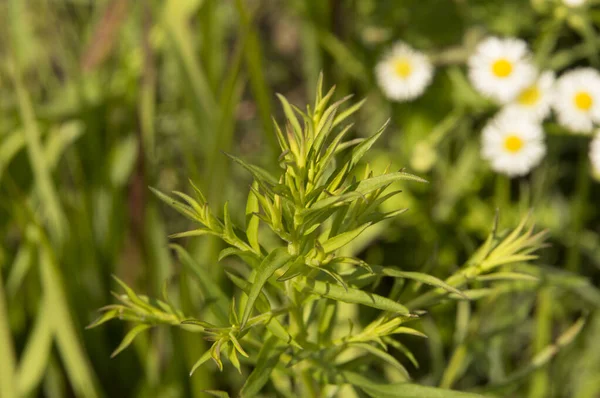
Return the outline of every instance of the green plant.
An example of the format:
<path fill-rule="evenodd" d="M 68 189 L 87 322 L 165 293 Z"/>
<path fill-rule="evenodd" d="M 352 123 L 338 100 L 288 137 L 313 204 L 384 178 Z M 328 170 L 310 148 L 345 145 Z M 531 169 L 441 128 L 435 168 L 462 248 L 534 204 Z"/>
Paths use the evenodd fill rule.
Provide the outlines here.
<path fill-rule="evenodd" d="M 170 300 L 165 284 L 162 301 L 139 295 L 118 279 L 126 294 L 116 296 L 121 303 L 105 307 L 103 316 L 90 326 L 97 326 L 115 317 L 136 324 L 112 355 L 124 350 L 140 332 L 161 324 L 171 325 L 202 334 L 213 345 L 198 360 L 191 372 L 211 359 L 223 370 L 223 355 L 242 374 L 242 364 L 253 368 L 240 390 L 240 396 L 255 396 L 271 381 L 273 389 L 283 396 L 320 396 L 325 391 L 336 392 L 348 384 L 374 397 L 431 396 L 458 397 L 476 395 L 431 388 L 412 383 L 406 367 L 387 350 L 396 349 L 416 365 L 415 356 L 394 336 L 401 335 L 425 336 L 416 323 L 428 308 L 449 300 L 466 301 L 535 286 L 537 278 L 509 267 L 533 259 L 544 238 L 544 232 L 533 234 L 533 227 L 526 229 L 526 219 L 508 234 L 494 231 L 467 263 L 444 281 L 426 273 L 404 271 L 400 266 L 370 264 L 355 256 L 347 256 L 341 251 L 369 227 L 403 213 L 406 208 L 382 213 L 379 206 L 400 192 L 393 186 L 399 181 L 426 182 L 404 171 L 376 173 L 359 161 L 383 133 L 385 125 L 369 138 L 344 140 L 353 125 L 342 126 L 344 121 L 360 108 L 363 102 L 341 109 L 348 97 L 329 105 L 336 89 L 322 92 L 322 77 L 318 84 L 315 104 L 304 112 L 280 96 L 286 119 L 283 129 L 275 122 L 275 130 L 282 153 L 278 160 L 283 172 L 278 176 L 231 155 L 231 159 L 252 174 L 254 181 L 248 194 L 244 229 L 233 224 L 227 203 L 220 218 L 214 214 L 202 192 L 194 186 L 196 198 L 174 191 L 179 200 L 153 190 L 160 199 L 197 224 L 199 228 L 175 234 L 173 238 L 214 235 L 228 245 L 219 255 L 219 262 L 232 255 L 242 260 L 226 267 L 227 276 L 239 290 L 233 297 L 225 293 L 180 245 L 171 245 L 182 263 L 196 275 L 205 299 L 206 313 L 201 320 L 184 313 Z M 387 377 L 375 381 L 361 374 L 378 368 L 385 368 Z M 382 278 L 394 278 L 390 294 L 377 294 Z M 356 304 L 376 309 L 359 319 L 353 312 Z M 423 285 L 432 286 L 428 291 L 422 291 Z"/>

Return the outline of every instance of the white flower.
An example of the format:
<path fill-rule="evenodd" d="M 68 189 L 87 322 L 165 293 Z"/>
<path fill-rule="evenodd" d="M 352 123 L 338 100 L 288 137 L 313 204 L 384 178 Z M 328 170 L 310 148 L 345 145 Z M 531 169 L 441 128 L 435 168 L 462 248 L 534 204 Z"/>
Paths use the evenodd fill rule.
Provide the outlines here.
<path fill-rule="evenodd" d="M 525 175 L 534 167 L 538 165 L 545 154 L 544 134 L 540 124 L 529 118 L 518 117 L 518 114 L 505 114 L 491 120 L 484 128 L 482 134 L 482 157 L 491 163 L 491 168 L 495 171 L 512 177 Z"/>
<path fill-rule="evenodd" d="M 376 66 L 375 72 L 378 83 L 385 95 L 392 100 L 401 101 L 405 101 L 413 99 L 421 95 L 425 89 L 431 82 L 433 75 L 433 68 L 427 56 L 415 50 L 403 42 L 398 42 L 392 48 Z"/>
<path fill-rule="evenodd" d="M 594 174 L 600 177 L 600 131 L 597 132 L 595 137 L 592 141 L 590 146 L 590 150 L 589 154 L 591 163 L 592 164 L 593 174 Z"/>
<path fill-rule="evenodd" d="M 491 37 L 482 41 L 477 47 L 474 54 L 468 59 L 469 71 L 469 77 L 472 83 L 480 93 L 502 103 L 506 103 L 514 99 L 520 92 L 534 81 L 536 74 L 535 68 L 530 61 L 530 55 L 526 44 L 523 40 L 511 38 L 503 39 Z"/>
<path fill-rule="evenodd" d="M 535 120 L 540 121 L 544 120 L 550 113 L 552 101 L 553 85 L 556 77 L 552 71 L 546 71 L 541 74 L 535 82 L 522 90 L 512 102 L 505 106 L 502 112 L 518 112 L 524 117 L 529 117 Z"/>
<path fill-rule="evenodd" d="M 557 80 L 553 103 L 554 108 L 557 114 L 558 122 L 565 127 L 574 132 L 589 133 L 593 130 L 594 124 L 600 122 L 600 73 L 591 68 L 578 68 L 565 73 Z"/>
<path fill-rule="evenodd" d="M 570 7 L 578 7 L 583 5 L 588 0 L 563 0 L 562 3 Z"/>

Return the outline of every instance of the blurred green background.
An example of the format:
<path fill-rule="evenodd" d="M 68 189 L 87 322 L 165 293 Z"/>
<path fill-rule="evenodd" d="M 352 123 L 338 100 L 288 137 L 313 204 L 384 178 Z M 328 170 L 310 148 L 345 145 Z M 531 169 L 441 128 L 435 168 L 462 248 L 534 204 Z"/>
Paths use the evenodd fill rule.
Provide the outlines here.
<path fill-rule="evenodd" d="M 319 72 L 324 72 L 326 85 L 337 85 L 338 97 L 352 93 L 368 100 L 355 118 L 355 135 L 370 135 L 389 117 L 392 123 L 368 159 L 375 168 L 405 168 L 431 181 L 428 185 L 409 187 L 390 207 L 407 206 L 411 210 L 397 220 L 369 230 L 357 250 L 368 262 L 393 264 L 444 278 L 462 264 L 492 229 L 497 208 L 502 226 L 513 226 L 531 209 L 534 222 L 550 231 L 549 244 L 535 266 L 546 271 L 542 282 L 534 289 L 504 291 L 463 309 L 452 303 L 439 307 L 422 322 L 430 340 L 407 340 L 422 365 L 409 368 L 416 381 L 463 389 L 491 386 L 500 397 L 600 397 L 600 327 L 598 282 L 600 278 L 600 184 L 591 178 L 588 162 L 589 137 L 568 135 L 553 122 L 546 123 L 548 156 L 530 176 L 512 181 L 492 173 L 480 158 L 480 129 L 497 109 L 472 90 L 463 64 L 476 42 L 487 35 L 518 36 L 528 41 L 539 65 L 558 72 L 577 65 L 600 67 L 600 9 L 571 10 L 554 0 L 491 0 L 166 0 L 5 0 L 0 3 L 0 385 L 0 397 L 201 397 L 205 388 L 238 389 L 243 379 L 229 369 L 220 374 L 212 363 L 189 377 L 189 369 L 207 347 L 201 337 L 178 330 L 157 329 L 136 339 L 132 347 L 113 359 L 109 357 L 130 326 L 116 321 L 91 330 L 83 329 L 97 317 L 96 309 L 114 302 L 112 273 L 145 294 L 158 297 L 165 281 L 184 311 L 201 317 L 204 304 L 194 280 L 169 251 L 167 234 L 189 228 L 186 220 L 158 203 L 146 187 L 189 192 L 188 178 L 203 189 L 215 211 L 229 199 L 233 216 L 242 220 L 250 176 L 230 164 L 223 150 L 274 170 L 278 154 L 270 115 L 281 121 L 282 112 L 275 102 L 275 92 L 301 107 L 313 98 Z M 431 55 L 437 69 L 433 83 L 423 97 L 409 103 L 389 103 L 376 86 L 372 68 L 395 40 L 402 40 Z M 207 237 L 183 242 L 198 262 L 229 290 L 216 257 L 222 244 Z M 561 347 L 556 338 L 583 314 L 588 323 L 572 345 Z M 456 345 L 458 325 L 464 321 L 468 344 Z"/>

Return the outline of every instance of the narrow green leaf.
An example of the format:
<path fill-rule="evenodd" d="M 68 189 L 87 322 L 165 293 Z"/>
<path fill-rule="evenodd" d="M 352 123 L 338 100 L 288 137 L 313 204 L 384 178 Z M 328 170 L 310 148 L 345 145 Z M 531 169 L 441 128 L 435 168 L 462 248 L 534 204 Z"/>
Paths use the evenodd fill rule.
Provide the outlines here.
<path fill-rule="evenodd" d="M 366 101 L 366 98 L 351 106 L 347 109 L 344 111 L 339 113 L 335 119 L 332 127 L 335 127 L 341 123 L 346 119 L 359 110 Z"/>
<path fill-rule="evenodd" d="M 41 139 L 41 135 L 30 96 L 24 86 L 21 73 L 20 66 L 9 60 L 12 65 L 13 76 L 14 88 L 17 98 L 20 116 L 24 127 L 23 130 L 27 147 L 29 161 L 40 197 L 42 207 L 49 222 L 52 238 L 57 242 L 61 242 L 65 237 L 67 233 L 67 220 L 61 205 L 57 191 L 53 183 L 51 173 L 51 168 L 47 161 L 42 145 Z"/>
<path fill-rule="evenodd" d="M 130 330 L 123 339 L 119 346 L 115 349 L 111 355 L 111 358 L 113 358 L 125 349 L 132 343 L 136 336 L 147 329 L 151 328 L 151 325 L 143 324 L 139 324 Z"/>
<path fill-rule="evenodd" d="M 47 367 L 52 346 L 52 328 L 49 317 L 52 317 L 52 309 L 46 304 L 41 304 L 35 323 L 20 361 L 17 377 L 17 384 L 20 397 L 30 395 L 43 379 Z"/>
<path fill-rule="evenodd" d="M 201 356 L 193 366 L 189 374 L 191 377 L 195 371 L 203 364 L 210 359 L 211 359 L 211 350 L 209 349 Z"/>
<path fill-rule="evenodd" d="M 335 85 L 331 87 L 325 96 L 322 95 L 323 76 L 322 71 L 319 75 L 319 79 L 317 85 L 317 97 L 315 103 L 314 116 L 318 117 L 322 114 L 333 95 L 335 93 L 336 87 Z"/>
<path fill-rule="evenodd" d="M 343 287 L 325 282 L 313 280 L 308 280 L 304 278 L 297 278 L 294 282 L 296 287 L 300 290 L 307 290 L 324 297 L 348 303 L 360 304 L 404 315 L 408 315 L 409 311 L 406 307 L 394 301 L 384 297 L 358 289 L 350 288 L 346 291 Z"/>
<path fill-rule="evenodd" d="M 388 185 L 394 182 L 405 180 L 418 182 L 427 183 L 427 181 L 421 178 L 405 172 L 395 172 L 393 173 L 386 174 L 379 176 L 370 178 L 360 181 L 357 185 L 355 191 L 364 195 L 371 192 Z"/>
<path fill-rule="evenodd" d="M 98 318 L 91 323 L 90 325 L 86 326 L 86 329 L 91 329 L 103 324 L 108 321 L 119 317 L 119 310 L 115 309 L 108 311 L 103 314 Z"/>
<path fill-rule="evenodd" d="M 225 202 L 224 209 L 224 213 L 223 217 L 225 229 L 225 235 L 231 239 L 236 239 L 237 237 L 234 231 L 232 222 L 230 217 L 229 208 L 228 202 Z"/>
<path fill-rule="evenodd" d="M 46 238 L 42 234 L 39 255 L 39 266 L 46 303 L 52 310 L 51 321 L 57 347 L 65 367 L 68 378 L 77 395 L 93 398 L 99 396 L 97 384 L 93 370 L 70 313 L 60 271 L 50 245 Z"/>
<path fill-rule="evenodd" d="M 245 357 L 248 358 L 249 356 L 242 347 L 236 337 L 230 332 L 229 334 L 230 340 L 233 345 L 238 352 Z"/>
<path fill-rule="evenodd" d="M 148 312 L 154 312 L 154 308 L 146 302 L 139 297 L 130 287 L 114 275 L 112 275 L 114 280 L 115 280 L 126 293 L 127 296 L 132 303 Z"/>
<path fill-rule="evenodd" d="M 194 183 L 190 178 L 189 181 L 192 187 L 195 192 L 198 199 L 202 205 L 206 205 L 206 198 L 202 192 Z"/>
<path fill-rule="evenodd" d="M 118 141 L 113 147 L 108 155 L 109 175 L 110 181 L 113 187 L 120 188 L 127 182 L 132 172 L 133 172 L 136 160 L 139 154 L 138 151 L 139 146 L 135 134 L 129 134 L 128 136 Z"/>
<path fill-rule="evenodd" d="M 365 343 L 360 343 L 356 344 L 352 344 L 351 347 L 356 347 L 364 350 L 377 357 L 390 365 L 399 371 L 406 380 L 410 380 L 409 374 L 406 368 L 396 359 L 388 353 L 372 345 Z"/>
<path fill-rule="evenodd" d="M 259 206 L 258 199 L 255 192 L 251 190 L 248 194 L 248 196 L 245 213 L 246 217 L 246 234 L 248 241 L 250 245 L 257 253 L 261 253 L 260 245 L 258 240 L 259 222 L 259 218 L 254 214 L 260 212 Z M 258 189 L 258 184 L 255 182 L 253 185 L 255 189 Z"/>
<path fill-rule="evenodd" d="M 365 154 L 379 138 L 389 124 L 391 119 L 388 119 L 379 129 L 375 134 L 363 141 L 357 146 L 352 150 L 350 161 L 350 169 L 354 168 Z"/>
<path fill-rule="evenodd" d="M 49 133 L 45 143 L 44 151 L 48 166 L 54 171 L 59 162 L 61 160 L 66 149 L 72 144 L 83 134 L 85 127 L 81 121 L 75 120 L 66 122 L 52 129 Z"/>
<path fill-rule="evenodd" d="M 330 253 L 345 246 L 356 238 L 367 228 L 372 224 L 370 223 L 366 223 L 355 229 L 335 236 L 325 241 L 322 245 L 323 249 L 326 253 Z"/>
<path fill-rule="evenodd" d="M 283 353 L 285 346 L 277 346 L 278 340 L 274 337 L 270 337 L 264 344 L 259 353 L 256 365 L 254 369 L 245 382 L 240 392 L 240 397 L 247 398 L 256 396 L 268 381 L 273 370 L 279 361 L 279 357 Z"/>
<path fill-rule="evenodd" d="M 299 138 L 302 137 L 302 129 L 300 124 L 294 111 L 289 103 L 285 97 L 277 92 L 277 96 L 281 103 L 287 120 L 291 125 L 295 135 Z"/>
<path fill-rule="evenodd" d="M 242 374 L 240 361 L 237 355 L 237 351 L 233 345 L 231 345 L 231 346 L 228 353 L 228 358 L 231 363 L 238 371 L 240 375 Z"/>
<path fill-rule="evenodd" d="M 34 246 L 31 242 L 27 241 L 21 244 L 15 257 L 13 263 L 10 267 L 10 272 L 6 284 L 6 292 L 8 297 L 11 298 L 15 296 L 33 263 Z"/>
<path fill-rule="evenodd" d="M 292 337 L 287 330 L 275 317 L 271 317 L 265 325 L 269 331 L 287 345 L 290 344 L 298 348 L 302 348 Z M 245 280 L 234 275 L 226 271 L 227 276 L 232 280 L 232 282 L 247 294 L 250 292 L 251 284 Z M 264 313 L 270 312 L 271 310 L 270 306 L 264 294 L 262 291 L 255 303 L 258 310 Z"/>
<path fill-rule="evenodd" d="M 9 165 L 14 157 L 24 148 L 26 144 L 23 131 L 21 130 L 17 130 L 3 136 L 0 145 L 0 179 L 1 179 L 3 172 Z"/>
<path fill-rule="evenodd" d="M 194 221 L 200 221 L 198 215 L 194 212 L 193 208 L 189 206 L 177 201 L 154 188 L 150 187 L 148 188 L 162 201 L 177 211 L 190 219 Z"/>
<path fill-rule="evenodd" d="M 498 272 L 491 274 L 478 276 L 473 279 L 483 281 L 506 280 L 522 281 L 539 282 L 540 279 L 532 275 L 514 272 Z"/>
<path fill-rule="evenodd" d="M 220 338 L 216 343 L 215 342 L 209 351 L 212 359 L 217 365 L 220 371 L 223 371 L 224 366 L 223 365 L 221 358 L 221 353 L 222 345 L 224 341 L 224 338 Z"/>
<path fill-rule="evenodd" d="M 184 200 L 187 204 L 190 207 L 198 214 L 202 214 L 204 210 L 203 206 L 201 205 L 194 199 L 188 195 L 182 192 L 176 191 L 171 192 Z"/>
<path fill-rule="evenodd" d="M 229 394 L 227 392 L 218 390 L 202 390 L 202 392 L 220 398 L 230 398 Z"/>
<path fill-rule="evenodd" d="M 394 267 L 385 267 L 376 265 L 372 265 L 371 268 L 374 274 L 398 278 L 402 278 L 414 280 L 422 283 L 440 288 L 449 292 L 454 293 L 466 299 L 469 299 L 460 290 L 431 275 L 415 272 L 400 271 L 400 270 Z"/>
<path fill-rule="evenodd" d="M 177 239 L 187 237 L 194 237 L 208 235 L 221 236 L 221 235 L 215 232 L 205 228 L 198 228 L 198 229 L 172 234 L 171 233 L 168 237 L 171 239 Z"/>
<path fill-rule="evenodd" d="M 401 326 L 391 331 L 390 335 L 391 334 L 407 334 L 415 336 L 424 338 L 428 338 L 429 337 L 425 334 L 415 329 L 402 326 Z"/>
<path fill-rule="evenodd" d="M 372 381 L 372 380 L 354 372 L 344 371 L 341 376 L 341 381 L 357 386 L 370 396 L 374 398 L 466 398 L 485 398 L 482 395 L 437 388 L 408 383 L 379 384 Z"/>
<path fill-rule="evenodd" d="M 226 258 L 230 256 L 236 256 L 244 261 L 253 268 L 257 268 L 261 262 L 261 258 L 253 252 L 246 250 L 241 250 L 237 248 L 233 247 L 223 249 L 218 256 L 218 261 L 221 261 Z"/>
<path fill-rule="evenodd" d="M 413 365 L 414 367 L 418 369 L 419 368 L 419 364 L 414 355 L 405 345 L 399 342 L 392 338 L 388 337 L 384 337 L 383 339 L 386 344 L 390 345 L 398 350 L 404 354 L 407 358 Z"/>
<path fill-rule="evenodd" d="M 241 326 L 243 328 L 250 316 L 255 302 L 261 292 L 264 285 L 274 272 L 282 267 L 293 258 L 289 253 L 287 249 L 280 247 L 271 252 L 263 261 L 255 271 L 251 289 L 248 295 L 248 299 L 242 318 Z"/>
<path fill-rule="evenodd" d="M 267 183 L 272 186 L 277 185 L 277 180 L 267 171 L 257 166 L 249 164 L 237 157 L 228 153 L 225 153 L 228 157 L 252 174 L 253 177 L 259 182 L 263 184 Z"/>
<path fill-rule="evenodd" d="M 2 277 L 2 273 L 0 271 L 0 353 L 2 357 L 0 361 L 0 393 L 2 397 L 12 397 L 17 396 L 16 361 L 8 315 Z"/>
<path fill-rule="evenodd" d="M 246 280 L 230 272 L 225 271 L 226 274 L 233 283 L 240 289 L 248 295 L 251 289 L 252 284 Z M 258 297 L 255 304 L 259 311 L 263 312 L 267 312 L 271 310 L 270 305 L 266 297 L 262 291 Z"/>
<path fill-rule="evenodd" d="M 186 319 L 182 321 L 181 320 L 181 325 L 191 325 L 198 326 L 202 330 L 214 328 L 216 326 L 207 322 L 196 319 Z"/>

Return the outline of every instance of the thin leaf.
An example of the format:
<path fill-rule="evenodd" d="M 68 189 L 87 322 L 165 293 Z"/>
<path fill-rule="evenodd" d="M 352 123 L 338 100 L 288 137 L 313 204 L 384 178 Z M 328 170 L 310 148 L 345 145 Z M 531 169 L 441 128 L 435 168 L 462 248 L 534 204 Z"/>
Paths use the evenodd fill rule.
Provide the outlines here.
<path fill-rule="evenodd" d="M 248 197 L 246 207 L 246 234 L 248 241 L 250 245 L 257 253 L 261 253 L 260 245 L 258 239 L 259 223 L 259 219 L 254 213 L 259 213 L 259 207 L 258 200 L 255 193 L 251 190 L 248 194 Z M 256 190 L 258 187 L 257 183 L 253 183 Z"/>
<path fill-rule="evenodd" d="M 366 179 L 359 182 L 356 187 L 355 191 L 364 195 L 371 192 L 388 185 L 394 182 L 406 180 L 424 183 L 427 183 L 427 181 L 421 178 L 405 172 L 400 171 Z"/>
<path fill-rule="evenodd" d="M 350 169 L 354 168 L 367 151 L 368 151 L 381 135 L 390 122 L 389 118 L 379 129 L 377 132 L 367 139 L 363 141 L 357 146 L 352 150 L 350 161 Z"/>
<path fill-rule="evenodd" d="M 177 201 L 154 188 L 150 187 L 148 188 L 162 201 L 177 211 L 190 219 L 194 221 L 200 221 L 198 215 L 194 212 L 193 208 L 189 206 Z"/>
<path fill-rule="evenodd" d="M 466 398 L 485 398 L 482 395 L 431 387 L 408 383 L 379 384 L 357 373 L 347 371 L 343 371 L 341 375 L 343 382 L 357 386 L 370 396 L 374 398 Z"/>
<path fill-rule="evenodd" d="M 33 328 L 24 351 L 21 358 L 17 376 L 17 385 L 20 396 L 28 396 L 39 384 L 42 380 L 47 368 L 52 345 L 52 329 L 49 316 L 52 317 L 52 309 L 42 303 Z"/>
<path fill-rule="evenodd" d="M 230 398 L 229 394 L 227 392 L 218 390 L 202 390 L 202 392 L 220 398 Z"/>
<path fill-rule="evenodd" d="M 194 237 L 208 235 L 220 236 L 221 235 L 211 230 L 204 228 L 199 228 L 197 229 L 183 232 L 172 234 L 168 236 L 171 239 L 176 239 L 188 237 Z"/>
<path fill-rule="evenodd" d="M 151 328 L 151 325 L 143 324 L 139 324 L 129 331 L 123 339 L 119 346 L 115 349 L 111 355 L 111 358 L 113 358 L 129 346 L 133 341 L 137 335 L 150 328 Z"/>
<path fill-rule="evenodd" d="M 0 271 L 0 353 L 2 353 L 2 358 L 0 361 L 0 394 L 4 397 L 8 397 L 17 396 L 17 380 L 15 351 L 14 349 L 6 303 L 4 291 L 4 287 L 2 278 L 2 274 Z"/>
<path fill-rule="evenodd" d="M 371 268 L 373 273 L 390 277 L 410 279 L 426 284 L 437 287 L 460 296 L 467 300 L 468 298 L 460 290 L 431 275 L 415 272 L 400 271 L 399 269 L 392 267 L 387 267 L 372 265 Z"/>
<path fill-rule="evenodd" d="M 210 359 L 211 359 L 211 350 L 209 349 L 199 358 L 193 366 L 189 374 L 191 377 L 195 371 L 203 364 Z"/>
<path fill-rule="evenodd" d="M 264 285 L 271 276 L 293 258 L 289 253 L 287 248 L 277 248 L 268 255 L 254 272 L 255 273 L 251 288 L 242 318 L 241 328 L 244 327 L 251 314 L 255 302 L 261 292 Z"/>
<path fill-rule="evenodd" d="M 290 344 L 297 348 L 302 348 L 292 337 L 287 330 L 275 317 L 271 317 L 265 324 L 266 328 L 275 336 L 287 345 Z M 233 283 L 241 289 L 247 294 L 249 293 L 251 286 L 249 282 L 226 271 L 227 276 L 231 279 Z M 259 311 L 265 313 L 271 311 L 270 306 L 262 291 L 255 304 Z"/>
<path fill-rule="evenodd" d="M 240 392 L 240 397 L 247 398 L 256 396 L 268 381 L 273 370 L 279 361 L 279 357 L 283 352 L 285 348 L 284 346 L 278 346 L 278 340 L 274 337 L 270 337 L 265 343 L 260 350 L 255 368 L 249 376 L 243 386 Z"/>
<path fill-rule="evenodd" d="M 294 282 L 296 286 L 300 290 L 306 290 L 324 297 L 348 303 L 360 304 L 404 315 L 408 315 L 409 311 L 406 307 L 394 301 L 384 297 L 358 289 L 350 288 L 346 291 L 343 287 L 325 282 L 313 280 L 309 280 L 297 278 Z"/>
<path fill-rule="evenodd" d="M 70 313 L 61 275 L 49 243 L 43 235 L 40 240 L 41 245 L 39 266 L 46 303 L 52 310 L 51 321 L 56 343 L 70 382 L 75 390 L 77 395 L 94 398 L 100 396 L 93 370 Z"/>
<path fill-rule="evenodd" d="M 366 223 L 355 229 L 335 236 L 322 243 L 323 250 L 327 253 L 330 253 L 345 246 L 356 238 L 367 228 L 372 224 L 370 223 Z"/>
<path fill-rule="evenodd" d="M 339 113 L 335 119 L 332 127 L 335 127 L 353 114 L 360 109 L 365 102 L 366 102 L 366 98 L 351 106 L 347 109 L 344 111 Z"/>
<path fill-rule="evenodd" d="M 410 380 L 409 374 L 406 368 L 400 363 L 393 356 L 386 352 L 372 345 L 365 343 L 359 343 L 357 344 L 352 344 L 351 347 L 357 347 L 366 351 L 379 358 L 390 365 L 398 370 L 406 380 Z"/>
<path fill-rule="evenodd" d="M 277 185 L 277 181 L 270 173 L 263 169 L 257 166 L 249 164 L 237 157 L 228 153 L 225 153 L 228 157 L 238 164 L 251 173 L 256 180 L 264 184 L 267 183 L 272 186 Z"/>

